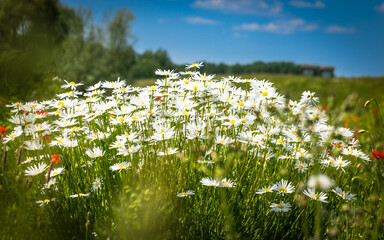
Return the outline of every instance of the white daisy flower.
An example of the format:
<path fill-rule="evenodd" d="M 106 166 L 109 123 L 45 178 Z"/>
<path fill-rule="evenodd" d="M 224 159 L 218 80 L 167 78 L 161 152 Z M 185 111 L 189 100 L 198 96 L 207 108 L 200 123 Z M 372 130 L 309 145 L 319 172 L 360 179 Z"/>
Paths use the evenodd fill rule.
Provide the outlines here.
<path fill-rule="evenodd" d="M 295 168 L 301 173 L 305 173 L 308 169 L 308 164 L 302 161 L 297 161 L 295 164 Z"/>
<path fill-rule="evenodd" d="M 292 204 L 288 203 L 280 202 L 279 204 L 273 203 L 270 205 L 271 211 L 278 212 L 286 212 L 290 211 L 292 206 L 290 205 Z"/>
<path fill-rule="evenodd" d="M 280 194 L 284 195 L 285 194 L 294 192 L 295 188 L 292 185 L 292 183 L 288 183 L 288 181 L 286 180 L 281 180 L 281 182 L 276 183 L 274 188 L 276 192 L 277 191 Z"/>
<path fill-rule="evenodd" d="M 187 63 L 186 68 L 187 70 L 193 68 L 201 69 L 199 68 L 203 66 L 203 62 L 199 62 L 201 63 L 195 63 L 188 65 Z"/>
<path fill-rule="evenodd" d="M 351 162 L 346 160 L 343 160 L 341 156 L 340 156 L 338 157 L 337 157 L 335 161 L 332 163 L 332 167 L 334 167 L 338 169 L 340 169 L 344 172 L 345 172 L 344 167 L 345 167 L 351 164 Z"/>
<path fill-rule="evenodd" d="M 100 178 L 96 178 L 94 182 L 92 184 L 92 191 L 94 191 L 98 189 L 101 189 L 102 181 Z"/>
<path fill-rule="evenodd" d="M 85 194 L 81 193 L 77 194 L 70 195 L 70 198 L 85 197 L 87 197 L 91 194 L 89 193 Z"/>
<path fill-rule="evenodd" d="M 55 198 L 51 198 L 53 199 L 48 199 L 40 200 L 36 201 L 36 203 L 40 204 L 40 206 L 46 205 L 50 202 L 55 200 Z"/>
<path fill-rule="evenodd" d="M 40 163 L 37 165 L 28 167 L 25 171 L 25 175 L 30 176 L 38 175 L 39 174 L 45 171 L 48 167 L 48 165 L 44 163 Z"/>
<path fill-rule="evenodd" d="M 224 178 L 224 179 L 221 180 L 221 182 L 220 187 L 224 187 L 231 188 L 235 186 L 236 186 L 236 182 L 235 184 L 232 180 Z"/>
<path fill-rule="evenodd" d="M 188 195 L 188 197 L 195 194 L 195 192 L 191 190 L 188 190 L 188 191 L 180 193 L 177 194 L 178 197 L 187 197 Z"/>
<path fill-rule="evenodd" d="M 336 187 L 336 189 L 332 189 L 333 192 L 337 194 L 337 195 L 343 199 L 347 200 L 348 201 L 353 200 L 355 198 L 356 194 L 350 194 L 349 190 L 348 192 L 343 191 L 340 187 Z"/>
<path fill-rule="evenodd" d="M 331 179 L 328 176 L 320 174 L 318 175 L 311 175 L 307 183 L 307 186 L 310 188 L 319 188 L 323 190 L 327 190 L 332 187 L 333 184 Z"/>
<path fill-rule="evenodd" d="M 267 187 L 268 186 L 266 186 L 260 189 L 255 193 L 257 194 L 263 194 L 268 192 L 272 192 L 274 189 L 275 191 L 276 185 L 271 185 Z"/>
<path fill-rule="evenodd" d="M 121 171 L 122 169 L 126 169 L 131 167 L 131 163 L 129 162 L 120 162 L 122 163 L 117 163 L 111 166 L 110 169 L 113 171 Z"/>
<path fill-rule="evenodd" d="M 160 151 L 158 153 L 159 156 L 170 155 L 174 154 L 178 152 L 178 149 L 176 148 L 169 148 L 165 151 L 164 152 Z"/>
<path fill-rule="evenodd" d="M 327 203 L 329 202 L 325 200 L 328 198 L 326 194 L 322 192 L 318 193 L 317 194 L 314 188 L 307 188 L 307 190 L 304 190 L 303 193 L 307 196 L 314 200 L 315 200 L 322 202 Z"/>
<path fill-rule="evenodd" d="M 62 168 L 58 168 L 52 169 L 51 168 L 50 177 L 54 177 L 60 174 L 64 173 L 65 169 L 61 167 Z"/>
<path fill-rule="evenodd" d="M 208 186 L 212 186 L 216 187 L 220 185 L 220 181 L 206 177 L 207 178 L 203 178 L 200 182 L 203 184 L 201 185 Z"/>
<path fill-rule="evenodd" d="M 90 158 L 94 158 L 101 157 L 104 155 L 104 152 L 101 147 L 97 147 L 93 148 L 91 151 L 91 149 L 87 149 L 86 152 L 86 156 L 87 154 Z"/>

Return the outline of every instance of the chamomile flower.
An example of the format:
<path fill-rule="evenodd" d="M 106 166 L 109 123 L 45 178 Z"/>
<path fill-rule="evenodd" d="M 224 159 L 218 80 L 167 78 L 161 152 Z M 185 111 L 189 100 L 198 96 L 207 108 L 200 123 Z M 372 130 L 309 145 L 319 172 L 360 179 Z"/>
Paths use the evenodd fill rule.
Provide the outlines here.
<path fill-rule="evenodd" d="M 199 68 L 203 66 L 203 62 L 199 62 L 201 63 L 195 63 L 188 65 L 187 63 L 186 68 L 187 70 L 193 68 L 201 69 Z"/>
<path fill-rule="evenodd" d="M 308 169 L 308 164 L 302 161 L 297 161 L 295 164 L 295 169 L 296 169 L 301 173 L 305 173 Z"/>
<path fill-rule="evenodd" d="M 92 191 L 94 191 L 100 189 L 101 189 L 102 181 L 100 178 L 96 178 L 94 182 L 92 184 Z"/>
<path fill-rule="evenodd" d="M 97 147 L 93 148 L 91 151 L 91 149 L 87 149 L 86 151 L 86 155 L 87 155 L 91 158 L 95 158 L 102 157 L 104 154 L 104 152 L 101 147 Z"/>
<path fill-rule="evenodd" d="M 52 186 L 56 184 L 56 178 L 51 178 L 46 184 L 45 182 L 43 189 L 48 189 L 52 187 Z"/>
<path fill-rule="evenodd" d="M 64 79 L 65 84 L 62 85 L 61 88 L 72 88 L 70 89 L 75 90 L 77 86 L 84 85 L 81 83 L 77 83 L 77 84 L 74 82 L 73 81 L 69 82 L 65 80 Z"/>
<path fill-rule="evenodd" d="M 325 200 L 328 198 L 326 194 L 322 192 L 318 193 L 317 194 L 314 188 L 307 188 L 307 190 L 304 190 L 303 193 L 307 196 L 311 198 L 313 200 L 314 200 L 326 203 L 329 201 Z"/>
<path fill-rule="evenodd" d="M 188 191 L 180 193 L 177 194 L 178 197 L 190 197 L 190 196 L 195 194 L 195 192 L 191 190 L 188 190 Z"/>
<path fill-rule="evenodd" d="M 218 187 L 220 185 L 220 181 L 216 180 L 217 179 L 213 179 L 207 177 L 203 178 L 200 182 L 203 184 L 201 185 L 207 186 L 211 186 Z"/>
<path fill-rule="evenodd" d="M 344 172 L 345 172 L 344 167 L 345 167 L 351 164 L 351 162 L 346 160 L 343 160 L 341 156 L 340 156 L 338 157 L 337 157 L 335 161 L 332 163 L 332 167 L 334 167 L 338 169 L 340 169 Z"/>
<path fill-rule="evenodd" d="M 348 201 L 355 199 L 356 194 L 350 194 L 349 190 L 348 192 L 343 191 L 340 187 L 336 187 L 336 189 L 332 189 L 333 192 L 337 194 L 337 195 L 343 199 L 347 200 Z"/>
<path fill-rule="evenodd" d="M 229 137 L 225 136 L 217 136 L 215 140 L 215 143 L 224 145 L 226 146 L 231 144 L 232 142 L 233 144 L 233 140 Z"/>
<path fill-rule="evenodd" d="M 28 167 L 25 171 L 25 175 L 30 176 L 34 176 L 39 174 L 45 171 L 48 167 L 48 165 L 44 163 L 40 163 L 37 165 Z"/>
<path fill-rule="evenodd" d="M 167 155 L 172 155 L 178 152 L 178 149 L 176 148 L 168 148 L 167 150 L 163 152 L 164 151 L 160 151 L 159 150 L 158 155 L 162 156 Z"/>
<path fill-rule="evenodd" d="M 87 197 L 91 194 L 89 193 L 85 194 L 83 193 L 80 193 L 76 194 L 70 195 L 70 198 L 85 197 Z"/>
<path fill-rule="evenodd" d="M 273 192 L 275 190 L 276 186 L 275 185 L 271 185 L 269 186 L 265 186 L 257 191 L 256 194 L 263 194 L 269 192 Z"/>
<path fill-rule="evenodd" d="M 117 163 L 111 166 L 110 167 L 111 170 L 114 171 L 120 171 L 124 169 L 127 169 L 131 167 L 131 163 L 129 162 L 120 162 L 122 163 Z"/>
<path fill-rule="evenodd" d="M 279 195 L 280 194 L 284 195 L 285 194 L 294 192 L 295 188 L 292 185 L 292 183 L 288 183 L 288 181 L 286 180 L 281 180 L 281 182 L 276 183 L 274 187 L 275 191 L 277 191 Z"/>
<path fill-rule="evenodd" d="M 65 169 L 63 167 L 59 168 L 51 169 L 50 176 L 50 177 L 54 177 L 63 173 L 64 173 Z"/>
<path fill-rule="evenodd" d="M 273 203 L 270 205 L 271 211 L 278 212 L 286 212 L 290 211 L 292 206 L 290 205 L 292 204 L 288 203 L 280 202 L 279 204 L 275 203 Z"/>
<path fill-rule="evenodd" d="M 46 205 L 50 202 L 55 200 L 55 198 L 51 198 L 53 199 L 49 199 L 39 200 L 35 202 L 39 204 L 41 205 L 39 206 L 43 206 Z"/>
<path fill-rule="evenodd" d="M 236 186 L 236 182 L 235 184 L 232 180 L 224 178 L 224 179 L 221 180 L 221 182 L 220 187 L 224 187 L 231 188 Z"/>
<path fill-rule="evenodd" d="M 328 176 L 320 174 L 318 175 L 311 175 L 308 180 L 307 185 L 310 188 L 319 188 L 323 190 L 327 190 L 332 187 L 333 184 L 331 179 Z"/>

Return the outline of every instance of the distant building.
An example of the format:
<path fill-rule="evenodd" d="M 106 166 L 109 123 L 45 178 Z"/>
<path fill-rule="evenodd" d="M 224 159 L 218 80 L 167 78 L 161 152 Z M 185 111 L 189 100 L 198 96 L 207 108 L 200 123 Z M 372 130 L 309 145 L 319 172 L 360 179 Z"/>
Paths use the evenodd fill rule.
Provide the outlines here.
<path fill-rule="evenodd" d="M 300 66 L 302 69 L 302 74 L 305 76 L 319 76 L 323 78 L 330 79 L 334 77 L 334 73 L 335 67 L 331 66 L 324 66 L 305 64 L 300 65 Z"/>
<path fill-rule="evenodd" d="M 335 67 L 329 66 L 323 66 L 321 67 L 320 68 L 320 73 L 322 78 L 330 79 L 334 77 L 334 73 Z"/>
<path fill-rule="evenodd" d="M 316 65 L 308 65 L 302 64 L 304 65 L 301 65 L 302 70 L 302 74 L 305 76 L 315 76 L 315 73 L 318 68 L 318 66 Z"/>

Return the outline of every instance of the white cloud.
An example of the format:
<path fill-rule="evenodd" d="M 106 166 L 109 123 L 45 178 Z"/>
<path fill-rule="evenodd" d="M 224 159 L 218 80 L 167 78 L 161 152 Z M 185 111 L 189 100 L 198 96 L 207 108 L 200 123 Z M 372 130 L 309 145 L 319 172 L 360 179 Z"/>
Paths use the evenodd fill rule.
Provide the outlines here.
<path fill-rule="evenodd" d="M 188 17 L 185 19 L 187 23 L 196 24 L 214 25 L 219 24 L 219 22 L 218 21 L 196 16 L 198 17 Z"/>
<path fill-rule="evenodd" d="M 214 10 L 218 10 L 224 12 L 234 13 L 239 14 L 250 14 L 266 16 L 276 15 L 282 12 L 282 3 L 278 0 L 196 0 L 191 6 L 198 8 Z"/>
<path fill-rule="evenodd" d="M 238 38 L 248 38 L 248 35 L 239 33 L 237 32 L 236 31 L 233 35 L 233 37 Z"/>
<path fill-rule="evenodd" d="M 326 34 L 327 33 L 342 33 L 340 34 L 347 33 L 354 33 L 355 31 L 356 30 L 352 27 L 346 27 L 338 25 L 331 25 L 329 26 L 325 29 Z"/>
<path fill-rule="evenodd" d="M 299 8 L 325 8 L 325 4 L 322 1 L 318 0 L 315 2 L 310 2 L 299 0 L 293 0 L 289 2 L 290 5 Z"/>
<path fill-rule="evenodd" d="M 276 21 L 263 24 L 260 24 L 256 22 L 250 23 L 244 23 L 239 26 L 236 26 L 232 29 L 236 30 L 245 31 L 261 31 L 274 33 L 281 34 L 290 34 L 301 31 L 299 32 L 314 31 L 318 29 L 318 28 L 317 24 L 311 23 L 307 23 L 305 20 L 301 19 L 290 19 L 292 20 L 282 21 Z"/>
<path fill-rule="evenodd" d="M 375 7 L 376 10 L 381 13 L 384 13 L 384 1 L 383 3 Z"/>

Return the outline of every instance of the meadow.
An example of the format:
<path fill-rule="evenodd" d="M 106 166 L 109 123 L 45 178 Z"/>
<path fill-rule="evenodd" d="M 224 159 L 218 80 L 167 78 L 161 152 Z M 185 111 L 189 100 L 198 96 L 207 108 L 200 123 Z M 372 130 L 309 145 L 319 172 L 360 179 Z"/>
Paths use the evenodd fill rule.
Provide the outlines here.
<path fill-rule="evenodd" d="M 199 64 L 194 64 L 179 72 L 168 70 L 155 70 L 159 78 L 142 80 L 129 87 L 123 80 L 104 81 L 92 86 L 86 86 L 84 94 L 76 89 L 83 87 L 80 83 L 63 81 L 62 90 L 55 99 L 39 102 L 14 103 L 8 107 L 12 112 L 10 123 L 2 128 L 0 191 L 0 239 L 332 239 L 383 239 L 384 196 L 383 133 L 384 127 L 380 110 L 384 108 L 383 89 L 384 78 L 341 78 L 327 79 L 290 75 L 269 75 L 213 76 L 198 72 Z"/>

